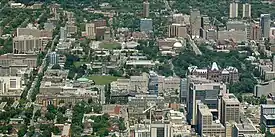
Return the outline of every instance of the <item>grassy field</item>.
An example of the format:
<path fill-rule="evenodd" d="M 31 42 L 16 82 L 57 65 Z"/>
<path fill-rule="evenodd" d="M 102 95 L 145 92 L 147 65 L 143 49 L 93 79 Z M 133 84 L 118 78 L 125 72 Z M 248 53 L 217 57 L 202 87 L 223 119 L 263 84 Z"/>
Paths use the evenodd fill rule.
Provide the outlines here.
<path fill-rule="evenodd" d="M 121 44 L 116 42 L 103 42 L 99 44 L 100 49 L 101 48 L 108 49 L 117 49 L 121 48 Z"/>
<path fill-rule="evenodd" d="M 100 85 L 105 85 L 111 83 L 112 81 L 116 81 L 119 77 L 111 76 L 89 76 L 88 79 L 93 80 L 94 80 L 95 84 Z"/>

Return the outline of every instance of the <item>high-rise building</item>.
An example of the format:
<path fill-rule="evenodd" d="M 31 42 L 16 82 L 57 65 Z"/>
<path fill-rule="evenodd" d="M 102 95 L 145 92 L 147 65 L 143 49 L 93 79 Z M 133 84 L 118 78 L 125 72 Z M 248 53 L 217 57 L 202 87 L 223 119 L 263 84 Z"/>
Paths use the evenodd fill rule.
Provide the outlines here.
<path fill-rule="evenodd" d="M 53 65 L 58 63 L 58 54 L 55 52 L 51 52 L 49 55 L 49 63 Z"/>
<path fill-rule="evenodd" d="M 149 4 L 148 0 L 145 0 L 143 3 L 143 16 L 144 18 L 148 18 L 149 16 Z"/>
<path fill-rule="evenodd" d="M 186 103 L 188 88 L 188 79 L 187 78 L 183 78 L 182 80 L 181 78 L 180 85 L 180 99 L 181 103 L 185 104 Z"/>
<path fill-rule="evenodd" d="M 230 9 L 229 13 L 229 17 L 232 18 L 237 18 L 238 16 L 238 3 L 232 2 L 234 3 L 230 3 L 230 6 L 229 11 Z"/>
<path fill-rule="evenodd" d="M 236 121 L 234 122 L 239 123 L 240 121 L 240 103 L 238 99 L 233 95 L 235 94 L 227 94 L 223 95 L 223 96 L 221 100 L 221 114 L 220 112 L 221 123 L 225 125 L 226 123 L 227 122 L 232 121 Z"/>
<path fill-rule="evenodd" d="M 38 51 L 43 50 L 42 38 L 34 37 L 30 35 L 28 36 L 19 36 L 14 38 L 13 41 L 13 53 L 19 54 L 24 53 L 32 53 Z"/>
<path fill-rule="evenodd" d="M 199 37 L 200 33 L 201 23 L 201 18 L 200 11 L 196 9 L 192 9 L 190 13 L 191 13 L 190 16 L 190 22 L 191 30 L 191 34 L 193 38 L 198 37 Z"/>
<path fill-rule="evenodd" d="M 179 37 L 186 38 L 187 36 L 187 26 L 183 24 L 171 24 L 173 25 L 169 25 L 168 36 L 171 37 Z"/>
<path fill-rule="evenodd" d="M 250 36 L 250 40 L 260 40 L 261 38 L 261 28 L 258 24 L 254 24 L 252 25 L 251 26 L 251 30 L 250 28 L 251 31 Z"/>
<path fill-rule="evenodd" d="M 245 3 L 247 4 L 243 4 L 243 18 L 250 18 L 251 16 L 251 4 Z"/>
<path fill-rule="evenodd" d="M 140 20 L 140 31 L 143 32 L 147 32 L 147 33 L 152 31 L 153 29 L 153 24 L 152 19 L 144 18 Z"/>
<path fill-rule="evenodd" d="M 151 71 L 149 73 L 149 78 L 148 89 L 150 94 L 153 94 L 158 95 L 158 76 L 155 72 Z"/>
<path fill-rule="evenodd" d="M 270 16 L 270 14 L 261 14 L 260 18 L 260 22 L 262 33 L 262 37 L 267 38 L 269 38 L 270 28 L 271 21 Z"/>
<path fill-rule="evenodd" d="M 210 110 L 207 105 L 205 105 L 199 101 L 197 107 L 197 120 L 198 126 L 197 130 L 199 135 L 204 136 L 224 136 L 225 134 L 225 128 L 218 120 L 214 121 L 213 120 L 213 116 Z"/>
<path fill-rule="evenodd" d="M 208 80 L 205 78 L 197 77 L 193 76 L 189 76 L 188 79 L 190 82 L 189 86 L 189 90 L 187 93 L 187 119 L 190 124 L 191 122 L 191 125 L 197 125 L 196 117 L 197 117 L 197 111 L 196 101 L 200 100 L 203 103 L 209 107 L 210 110 L 211 108 L 212 113 L 216 115 L 217 118 L 218 116 L 219 112 L 219 101 L 218 96 L 219 96 L 226 93 L 226 86 L 224 83 L 214 82 L 212 80 Z"/>
<path fill-rule="evenodd" d="M 95 39 L 96 32 L 95 29 L 95 24 L 93 23 L 87 23 L 86 26 L 86 36 L 91 39 Z"/>
<path fill-rule="evenodd" d="M 60 39 L 66 41 L 67 37 L 67 28 L 65 27 L 60 27 Z"/>

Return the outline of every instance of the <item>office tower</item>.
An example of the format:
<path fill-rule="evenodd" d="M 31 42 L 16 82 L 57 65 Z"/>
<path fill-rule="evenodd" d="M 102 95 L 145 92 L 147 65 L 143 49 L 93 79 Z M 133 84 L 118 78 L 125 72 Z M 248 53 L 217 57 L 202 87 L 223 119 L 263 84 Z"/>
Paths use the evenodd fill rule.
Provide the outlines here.
<path fill-rule="evenodd" d="M 209 29 L 211 29 L 210 20 L 208 16 L 205 16 L 201 17 L 201 24 L 200 37 L 201 37 L 205 39 L 206 39 L 206 34 Z"/>
<path fill-rule="evenodd" d="M 158 95 L 158 76 L 155 72 L 151 71 L 149 73 L 149 78 L 148 89 L 150 94 L 153 94 Z"/>
<path fill-rule="evenodd" d="M 32 53 L 38 51 L 43 50 L 42 40 L 43 42 L 42 38 L 34 37 L 30 35 L 31 36 L 19 36 L 14 38 L 13 41 L 13 53 L 17 54 L 28 53 Z"/>
<path fill-rule="evenodd" d="M 181 103 L 185 104 L 186 103 L 188 88 L 188 79 L 187 78 L 183 78 L 182 80 L 181 78 L 180 85 L 180 99 Z"/>
<path fill-rule="evenodd" d="M 55 52 L 51 52 L 49 55 L 49 63 L 53 65 L 58 63 L 58 54 Z"/>
<path fill-rule="evenodd" d="M 87 23 L 86 26 L 86 36 L 90 39 L 95 39 L 96 32 L 95 31 L 95 24 L 93 23 Z"/>
<path fill-rule="evenodd" d="M 225 132 L 225 128 L 218 120 L 214 121 L 213 120 L 213 116 L 210 110 L 207 105 L 205 105 L 199 101 L 198 100 L 197 109 L 197 122 L 198 124 L 197 128 L 198 134 L 201 136 L 209 136 L 207 137 L 214 136 L 224 136 Z"/>
<path fill-rule="evenodd" d="M 221 100 L 221 114 L 220 112 L 221 123 L 225 125 L 225 123 L 230 121 L 234 121 L 238 123 L 240 122 L 240 103 L 238 99 L 233 95 L 235 94 L 227 94 L 223 95 L 223 96 Z"/>
<path fill-rule="evenodd" d="M 271 23 L 270 14 L 261 14 L 260 18 L 260 22 L 262 33 L 262 37 L 267 38 L 269 38 L 270 26 Z"/>
<path fill-rule="evenodd" d="M 250 18 L 251 16 L 251 4 L 245 3 L 247 4 L 243 4 L 243 18 Z"/>
<path fill-rule="evenodd" d="M 142 32 L 146 32 L 147 33 L 152 31 L 153 29 L 152 19 L 151 19 L 144 18 L 140 20 L 140 31 Z"/>
<path fill-rule="evenodd" d="M 194 10 L 191 10 L 190 19 L 191 32 L 192 38 L 199 37 L 200 33 L 201 24 L 201 20 L 200 11 L 196 9 L 192 9 Z"/>
<path fill-rule="evenodd" d="M 238 16 L 238 3 L 232 2 L 234 3 L 230 3 L 230 8 L 229 15 L 230 13 L 229 17 L 232 18 L 237 18 Z"/>
<path fill-rule="evenodd" d="M 186 38 L 187 36 L 187 29 L 186 25 L 182 24 L 171 24 L 173 25 L 169 25 L 168 32 L 168 36 L 171 37 L 179 37 Z"/>
<path fill-rule="evenodd" d="M 64 41 L 66 41 L 67 37 L 67 28 L 65 27 L 60 27 L 60 39 Z"/>
<path fill-rule="evenodd" d="M 192 125 L 196 125 L 196 118 L 197 114 L 196 109 L 197 111 L 196 105 L 196 101 L 200 100 L 203 103 L 209 107 L 213 113 L 214 114 L 218 117 L 218 105 L 219 107 L 218 96 L 219 96 L 226 93 L 226 86 L 224 83 L 214 82 L 212 80 L 208 80 L 205 78 L 197 77 L 193 76 L 189 76 L 188 79 L 190 82 L 189 86 L 189 90 L 187 94 L 187 121 Z"/>
<path fill-rule="evenodd" d="M 143 3 L 143 16 L 144 18 L 148 18 L 149 16 L 149 4 L 148 0 L 145 0 Z"/>

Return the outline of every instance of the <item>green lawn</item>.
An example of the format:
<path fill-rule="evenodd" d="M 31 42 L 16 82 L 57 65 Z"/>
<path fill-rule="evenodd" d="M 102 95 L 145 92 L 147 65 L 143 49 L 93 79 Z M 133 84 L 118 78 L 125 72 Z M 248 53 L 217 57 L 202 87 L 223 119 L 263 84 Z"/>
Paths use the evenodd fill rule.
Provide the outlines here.
<path fill-rule="evenodd" d="M 101 48 L 108 49 L 117 49 L 121 48 L 121 44 L 116 42 L 103 42 L 99 44 L 100 49 Z"/>
<path fill-rule="evenodd" d="M 90 80 L 94 80 L 95 84 L 100 85 L 105 85 L 111 83 L 112 81 L 116 81 L 119 77 L 111 76 L 90 76 L 88 77 Z"/>

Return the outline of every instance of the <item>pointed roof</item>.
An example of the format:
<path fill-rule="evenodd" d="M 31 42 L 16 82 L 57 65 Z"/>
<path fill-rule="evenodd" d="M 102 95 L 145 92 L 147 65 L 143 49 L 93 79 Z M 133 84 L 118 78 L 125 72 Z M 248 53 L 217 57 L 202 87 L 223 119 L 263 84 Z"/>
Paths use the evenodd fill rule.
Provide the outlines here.
<path fill-rule="evenodd" d="M 213 62 L 212 65 L 211 69 L 212 71 L 215 70 L 219 70 L 218 66 L 216 62 Z"/>

